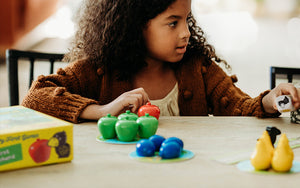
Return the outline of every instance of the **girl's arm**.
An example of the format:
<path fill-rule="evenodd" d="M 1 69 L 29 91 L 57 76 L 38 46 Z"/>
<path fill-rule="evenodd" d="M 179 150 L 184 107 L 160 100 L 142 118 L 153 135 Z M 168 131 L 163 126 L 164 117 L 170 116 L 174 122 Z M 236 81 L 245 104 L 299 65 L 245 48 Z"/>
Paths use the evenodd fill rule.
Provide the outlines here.
<path fill-rule="evenodd" d="M 140 106 L 145 105 L 149 100 L 147 93 L 145 92 L 143 88 L 138 88 L 124 93 L 110 103 L 103 105 L 92 104 L 88 106 L 84 109 L 80 115 L 80 118 L 85 119 L 89 119 L 96 120 L 102 117 L 107 115 L 109 113 L 114 116 L 118 116 L 120 113 L 124 112 L 129 109 L 134 113 L 138 113 L 137 112 Z"/>
<path fill-rule="evenodd" d="M 80 119 L 79 117 L 86 107 L 92 104 L 98 104 L 99 92 L 101 77 L 98 75 L 94 64 L 90 62 L 82 61 L 71 63 L 64 69 L 59 69 L 56 74 L 45 76 L 39 76 L 37 80 L 34 81 L 30 89 L 25 97 L 22 102 L 23 106 L 42 112 L 65 120 L 77 123 Z"/>
<path fill-rule="evenodd" d="M 269 92 L 271 91 L 266 91 L 262 93 L 258 96 L 254 98 L 252 98 L 248 95 L 235 86 L 234 82 L 237 80 L 232 77 L 228 76 L 217 64 L 213 63 L 207 67 L 206 75 L 204 73 L 204 77 L 206 85 L 206 91 L 212 106 L 213 114 L 216 115 L 252 116 L 263 117 L 277 117 L 281 114 L 278 111 L 270 109 L 270 105 L 269 104 L 273 105 L 274 104 L 269 102 L 274 98 L 274 90 L 270 95 Z M 263 98 L 264 100 L 266 103 L 263 103 Z M 268 99 L 267 102 L 265 100 Z"/>
<path fill-rule="evenodd" d="M 102 74 L 99 75 L 96 67 L 92 62 L 82 61 L 71 63 L 71 64 L 63 70 L 63 69 L 58 70 L 56 74 L 45 76 L 41 76 L 32 84 L 31 88 L 22 103 L 22 105 L 65 120 L 77 123 L 82 119 L 87 119 L 96 120 L 108 114 L 117 115 L 129 109 L 133 112 L 137 112 L 138 108 L 146 103 L 149 99 L 144 89 L 140 88 L 130 91 L 124 93 L 111 102 L 105 105 L 99 105 L 99 99 L 102 80 Z"/>

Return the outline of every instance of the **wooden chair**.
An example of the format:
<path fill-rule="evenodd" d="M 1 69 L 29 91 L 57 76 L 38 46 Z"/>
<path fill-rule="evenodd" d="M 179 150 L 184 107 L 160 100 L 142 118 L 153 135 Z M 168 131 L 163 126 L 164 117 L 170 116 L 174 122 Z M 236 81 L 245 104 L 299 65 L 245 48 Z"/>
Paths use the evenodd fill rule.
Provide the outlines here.
<path fill-rule="evenodd" d="M 271 66 L 270 68 L 271 78 L 271 82 L 270 89 L 274 89 L 272 88 L 276 87 L 276 81 L 279 76 L 284 77 L 286 80 L 287 78 L 288 83 L 292 83 L 296 75 L 300 76 L 300 68 L 295 68 L 279 67 Z"/>
<path fill-rule="evenodd" d="M 19 60 L 23 59 L 28 60 L 30 61 L 29 80 L 29 89 L 30 87 L 34 77 L 34 65 L 36 61 L 49 63 L 50 67 L 49 74 L 52 74 L 54 70 L 54 63 L 57 62 L 61 62 L 64 56 L 64 54 L 54 53 L 47 53 L 28 51 L 23 51 L 11 49 L 7 49 L 6 52 L 6 59 L 8 78 L 9 103 L 10 106 L 17 105 L 19 104 L 19 87 L 18 68 L 18 64 Z"/>

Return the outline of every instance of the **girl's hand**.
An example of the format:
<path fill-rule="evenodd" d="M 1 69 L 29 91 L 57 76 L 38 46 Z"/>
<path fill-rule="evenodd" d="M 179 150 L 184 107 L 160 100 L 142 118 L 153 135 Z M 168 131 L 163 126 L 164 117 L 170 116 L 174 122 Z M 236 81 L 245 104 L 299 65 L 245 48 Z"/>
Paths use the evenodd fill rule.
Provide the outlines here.
<path fill-rule="evenodd" d="M 97 120 L 102 117 L 107 115 L 109 113 L 114 116 L 117 116 L 122 113 L 129 109 L 131 109 L 131 113 L 132 112 L 136 113 L 141 106 L 146 104 L 149 100 L 147 93 L 145 92 L 143 88 L 139 88 L 124 93 L 110 103 L 105 105 L 101 105 L 93 104 L 89 105 L 81 112 L 80 117 L 80 118 L 85 119 Z"/>
<path fill-rule="evenodd" d="M 264 109 L 267 113 L 276 113 L 277 111 L 275 100 L 278 96 L 285 95 L 291 95 L 294 108 L 297 109 L 300 107 L 300 88 L 296 88 L 293 84 L 289 83 L 282 83 L 280 84 L 269 92 L 262 100 L 263 105 Z"/>
<path fill-rule="evenodd" d="M 115 100 L 108 104 L 103 106 L 103 110 L 112 115 L 116 116 L 124 112 L 129 109 L 134 113 L 137 113 L 138 110 L 141 106 L 146 104 L 149 100 L 148 95 L 143 88 L 138 88 L 124 93 L 117 98 Z"/>

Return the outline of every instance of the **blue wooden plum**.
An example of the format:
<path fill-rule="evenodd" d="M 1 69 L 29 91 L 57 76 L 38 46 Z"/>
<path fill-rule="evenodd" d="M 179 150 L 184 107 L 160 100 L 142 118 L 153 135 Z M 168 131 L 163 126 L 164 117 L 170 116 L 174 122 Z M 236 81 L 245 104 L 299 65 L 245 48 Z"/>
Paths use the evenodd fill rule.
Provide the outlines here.
<path fill-rule="evenodd" d="M 162 146 L 167 143 L 172 142 L 176 142 L 180 145 L 181 149 L 183 149 L 184 145 L 183 141 L 177 137 L 170 137 L 166 139 L 162 144 Z"/>
<path fill-rule="evenodd" d="M 154 135 L 150 137 L 149 140 L 153 142 L 155 146 L 155 151 L 159 151 L 160 148 L 162 143 L 163 143 L 164 140 L 165 142 L 165 138 L 162 136 L 158 135 Z"/>
<path fill-rule="evenodd" d="M 170 143 L 166 143 L 161 146 L 159 152 L 159 156 L 160 156 L 164 159 L 171 159 L 180 157 L 181 153 L 182 150 L 180 145 L 176 142 L 168 142 Z"/>
<path fill-rule="evenodd" d="M 154 156 L 155 152 L 155 145 L 150 140 L 146 139 L 143 139 L 139 141 L 136 146 L 136 151 L 137 155 L 145 157 L 149 157 Z"/>

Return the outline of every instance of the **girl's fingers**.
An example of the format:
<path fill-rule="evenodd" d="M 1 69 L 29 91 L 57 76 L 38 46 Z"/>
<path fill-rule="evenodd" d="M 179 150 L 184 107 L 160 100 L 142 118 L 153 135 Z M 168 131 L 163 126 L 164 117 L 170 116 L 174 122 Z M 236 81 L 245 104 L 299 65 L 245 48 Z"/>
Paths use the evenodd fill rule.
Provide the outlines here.
<path fill-rule="evenodd" d="M 297 89 L 296 87 L 296 90 L 294 94 L 295 95 L 291 94 L 293 101 L 294 108 L 297 109 L 300 107 L 300 89 L 299 88 Z"/>
<path fill-rule="evenodd" d="M 277 88 L 278 88 L 277 96 L 276 97 L 280 96 L 281 95 L 290 95 L 292 98 L 292 102 L 295 109 L 298 109 L 300 106 L 300 89 L 295 87 L 293 84 L 289 83 L 281 83 L 283 84 L 279 84 Z"/>
<path fill-rule="evenodd" d="M 139 88 L 135 89 L 129 92 L 129 93 L 136 94 L 141 94 L 142 96 L 141 95 L 142 101 L 142 103 L 145 104 L 149 101 L 148 95 L 143 88 Z"/>
<path fill-rule="evenodd" d="M 291 95 L 293 104 L 295 108 L 298 108 L 299 107 L 300 99 L 300 95 L 299 97 L 300 93 L 299 90 L 292 85 L 289 84 L 285 89 L 285 91 L 283 91 L 288 93 L 285 93 Z"/>
<path fill-rule="evenodd" d="M 110 103 L 109 107 L 120 113 L 124 112 L 127 110 L 132 110 L 130 111 L 136 113 L 138 109 L 149 101 L 148 95 L 143 88 L 138 88 L 124 93 L 121 95 L 111 103 Z"/>
<path fill-rule="evenodd" d="M 128 95 L 127 95 L 123 102 L 124 102 L 123 105 L 124 108 L 129 107 L 130 107 L 132 112 L 136 112 L 140 107 L 141 106 L 145 104 L 144 96 L 141 94 L 130 94 Z"/>
<path fill-rule="evenodd" d="M 136 112 L 139 107 L 143 104 L 143 96 L 140 94 L 134 94 L 130 97 L 132 97 L 131 103 L 133 106 L 131 110 L 133 111 L 131 112 Z"/>

